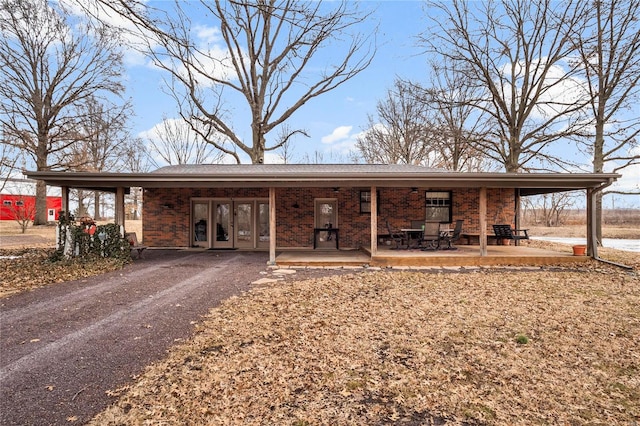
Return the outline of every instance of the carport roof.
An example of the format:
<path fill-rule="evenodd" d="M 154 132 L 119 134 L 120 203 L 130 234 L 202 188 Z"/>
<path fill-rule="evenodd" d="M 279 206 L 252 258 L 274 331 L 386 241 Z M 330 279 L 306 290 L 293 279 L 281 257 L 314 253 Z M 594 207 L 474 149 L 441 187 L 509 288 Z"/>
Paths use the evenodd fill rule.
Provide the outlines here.
<path fill-rule="evenodd" d="M 258 187 L 369 187 L 463 188 L 520 188 L 523 195 L 602 187 L 612 183 L 621 175 L 612 173 L 595 174 L 591 173 L 483 173 L 453 172 L 410 165 L 334 164 L 313 164 L 205 165 L 170 165 L 148 173 L 99 173 L 89 172 L 29 171 L 25 174 L 32 179 L 44 180 L 47 185 L 113 191 L 118 187 L 169 188 L 208 187 L 233 187 L 237 188 Z"/>

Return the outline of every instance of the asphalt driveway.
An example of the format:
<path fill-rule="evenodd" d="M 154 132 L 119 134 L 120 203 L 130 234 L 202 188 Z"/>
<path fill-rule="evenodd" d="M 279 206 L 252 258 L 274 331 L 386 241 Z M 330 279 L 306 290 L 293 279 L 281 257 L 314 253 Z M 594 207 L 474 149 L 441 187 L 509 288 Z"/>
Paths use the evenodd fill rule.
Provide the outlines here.
<path fill-rule="evenodd" d="M 85 423 L 115 399 L 105 393 L 127 383 L 147 365 L 163 357 L 170 346 L 189 336 L 202 316 L 225 299 L 250 289 L 252 282 L 264 276 L 268 255 L 264 253 L 208 251 L 200 252 L 165 250 L 147 250 L 144 258 L 122 270 L 95 277 L 53 285 L 0 300 L 0 425 L 64 425 Z"/>

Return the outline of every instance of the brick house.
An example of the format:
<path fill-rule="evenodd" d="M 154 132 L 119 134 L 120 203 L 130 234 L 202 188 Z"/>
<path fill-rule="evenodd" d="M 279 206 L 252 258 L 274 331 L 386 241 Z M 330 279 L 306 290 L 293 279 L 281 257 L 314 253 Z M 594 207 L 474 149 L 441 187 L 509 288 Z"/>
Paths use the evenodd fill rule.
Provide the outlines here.
<path fill-rule="evenodd" d="M 50 185 L 61 186 L 63 194 L 63 211 L 68 188 L 91 188 L 116 192 L 116 223 L 124 224 L 124 194 L 130 187 L 142 187 L 144 191 L 143 218 L 143 239 L 145 245 L 153 247 L 202 247 L 207 248 L 269 250 L 271 263 L 275 260 L 275 249 L 326 248 L 366 248 L 374 254 L 387 233 L 387 222 L 394 228 L 409 227 L 412 221 L 428 221 L 451 222 L 463 218 L 465 232 L 478 234 L 481 254 L 486 252 L 487 237 L 494 223 L 520 224 L 517 209 L 519 197 L 538 194 L 582 189 L 587 191 L 588 221 L 589 226 L 588 243 L 593 256 L 597 255 L 592 217 L 594 194 L 615 181 L 620 175 L 606 174 L 531 173 L 527 174 L 450 172 L 409 165 L 363 165 L 351 164 L 275 165 L 189 165 L 167 166 L 150 173 L 94 173 L 28 172 L 29 177 L 44 180 Z"/>

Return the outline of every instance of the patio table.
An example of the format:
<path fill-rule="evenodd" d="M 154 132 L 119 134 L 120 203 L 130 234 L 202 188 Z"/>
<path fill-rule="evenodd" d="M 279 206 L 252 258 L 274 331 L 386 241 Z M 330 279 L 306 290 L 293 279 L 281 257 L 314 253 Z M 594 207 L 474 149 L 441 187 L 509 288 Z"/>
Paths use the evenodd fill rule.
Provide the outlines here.
<path fill-rule="evenodd" d="M 421 228 L 405 228 L 400 231 L 404 232 L 407 240 L 407 245 L 406 249 L 414 248 L 418 247 L 422 239 L 424 230 Z M 412 240 L 415 240 L 415 244 L 412 248 L 411 243 Z"/>

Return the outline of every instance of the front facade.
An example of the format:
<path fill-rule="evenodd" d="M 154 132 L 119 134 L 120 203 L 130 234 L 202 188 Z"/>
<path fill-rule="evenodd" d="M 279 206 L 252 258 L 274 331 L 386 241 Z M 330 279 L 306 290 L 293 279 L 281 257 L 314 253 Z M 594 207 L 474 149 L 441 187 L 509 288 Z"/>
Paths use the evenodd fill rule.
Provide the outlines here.
<path fill-rule="evenodd" d="M 269 188 L 149 188 L 144 191 L 143 232 L 145 244 L 157 247 L 200 247 L 218 249 L 230 248 L 245 249 L 268 249 L 270 240 L 269 223 Z M 336 248 L 336 239 L 340 248 L 356 249 L 371 246 L 371 191 L 369 187 L 306 187 L 302 188 L 275 188 L 277 218 L 276 223 L 276 246 L 283 249 L 300 248 Z M 463 218 L 465 232 L 480 233 L 479 210 L 480 190 L 476 188 L 449 188 L 387 187 L 377 189 L 378 242 L 386 243 L 387 223 L 394 229 L 410 228 L 413 222 L 435 221 L 451 223 Z M 489 226 L 494 223 L 515 223 L 516 207 L 516 189 L 487 189 L 487 214 Z M 329 232 L 319 231 L 330 224 L 337 234 L 327 241 Z"/>
<path fill-rule="evenodd" d="M 367 165 L 345 164 L 313 165 L 190 165 L 168 166 L 149 173 L 27 172 L 30 177 L 62 188 L 62 209 L 67 209 L 69 188 L 88 188 L 114 192 L 116 196 L 115 223 L 125 225 L 124 194 L 134 187 L 143 188 L 143 242 L 150 247 L 200 247 L 210 249 L 235 249 L 268 250 L 271 263 L 275 262 L 275 249 L 367 249 L 375 256 L 379 244 L 385 244 L 389 228 L 415 228 L 419 223 L 464 221 L 464 232 L 475 235 L 480 246 L 480 256 L 486 256 L 486 246 L 493 224 L 508 224 L 519 228 L 518 207 L 521 196 L 586 189 L 589 255 L 597 256 L 594 220 L 596 194 L 618 179 L 618 174 L 502 173 L 471 173 L 449 172 L 410 165 Z"/>

